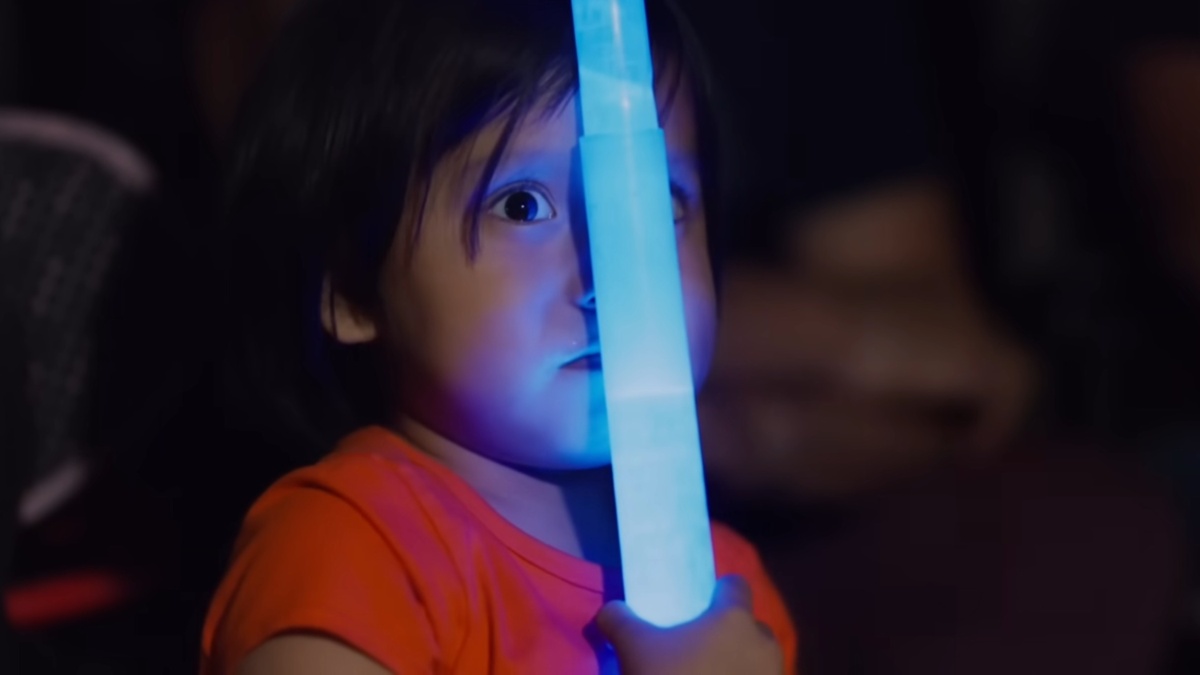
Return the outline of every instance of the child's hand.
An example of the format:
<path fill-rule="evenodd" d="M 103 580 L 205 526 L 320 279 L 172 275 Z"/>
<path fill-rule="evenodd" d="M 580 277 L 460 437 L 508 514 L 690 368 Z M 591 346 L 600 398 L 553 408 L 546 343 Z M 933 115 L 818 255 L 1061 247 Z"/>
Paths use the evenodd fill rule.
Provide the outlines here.
<path fill-rule="evenodd" d="M 695 621 L 669 629 L 661 629 L 637 618 L 624 602 L 613 602 L 604 607 L 597 618 L 598 628 L 614 647 L 622 675 L 779 675 L 784 672 L 783 653 L 769 630 L 757 622 L 752 613 L 749 586 L 738 577 L 726 577 L 718 582 L 711 607 Z"/>

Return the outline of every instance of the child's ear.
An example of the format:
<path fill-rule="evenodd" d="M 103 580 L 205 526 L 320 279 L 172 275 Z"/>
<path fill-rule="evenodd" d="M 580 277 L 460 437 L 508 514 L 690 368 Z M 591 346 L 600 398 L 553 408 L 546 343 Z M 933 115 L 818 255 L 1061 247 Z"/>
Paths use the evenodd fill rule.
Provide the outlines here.
<path fill-rule="evenodd" d="M 327 333 L 337 341 L 345 345 L 365 344 L 374 341 L 378 335 L 378 328 L 376 323 L 366 312 L 355 306 L 340 294 L 333 291 L 330 279 L 327 275 L 323 281 L 320 302 L 320 314 L 322 326 Z"/>

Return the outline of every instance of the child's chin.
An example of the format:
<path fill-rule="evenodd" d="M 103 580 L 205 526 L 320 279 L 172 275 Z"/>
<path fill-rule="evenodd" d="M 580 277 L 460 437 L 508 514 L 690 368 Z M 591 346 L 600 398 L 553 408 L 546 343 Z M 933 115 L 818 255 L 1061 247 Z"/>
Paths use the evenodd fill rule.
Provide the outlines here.
<path fill-rule="evenodd" d="M 491 427 L 479 443 L 466 445 L 504 463 L 536 471 L 565 471 L 593 469 L 610 465 L 611 459 L 607 427 L 589 420 L 569 419 L 560 414 L 557 418 L 544 418 L 533 420 L 519 420 L 524 424 L 513 424 L 502 427 Z M 496 438 L 506 439 L 503 444 L 493 445 L 485 441 Z M 547 424 L 547 419 L 553 419 L 558 424 Z"/>
<path fill-rule="evenodd" d="M 552 448 L 544 446 L 536 458 L 532 458 L 538 469 L 550 471 L 562 471 L 585 470 L 605 467 L 611 464 L 611 455 L 606 434 L 602 439 L 588 439 L 582 442 L 562 442 L 553 444 Z"/>
<path fill-rule="evenodd" d="M 560 452 L 544 459 L 540 468 L 553 471 L 567 471 L 596 469 L 611 465 L 611 455 L 606 445 L 603 448 L 591 449 L 581 449 L 577 451 L 570 451 Z"/>
<path fill-rule="evenodd" d="M 564 424 L 555 429 L 554 437 L 544 446 L 541 454 L 547 470 L 587 470 L 611 465 L 611 455 L 607 430 L 604 420 L 589 419 L 587 423 L 578 425 Z"/>

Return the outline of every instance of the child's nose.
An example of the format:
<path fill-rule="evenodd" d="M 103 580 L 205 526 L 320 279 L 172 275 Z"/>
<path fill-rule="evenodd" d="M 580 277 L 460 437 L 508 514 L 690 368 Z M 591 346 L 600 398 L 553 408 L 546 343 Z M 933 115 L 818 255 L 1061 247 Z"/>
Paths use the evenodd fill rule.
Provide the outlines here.
<path fill-rule="evenodd" d="M 577 302 L 578 306 L 585 311 L 594 312 L 596 308 L 595 299 L 595 290 L 589 285 Z"/>

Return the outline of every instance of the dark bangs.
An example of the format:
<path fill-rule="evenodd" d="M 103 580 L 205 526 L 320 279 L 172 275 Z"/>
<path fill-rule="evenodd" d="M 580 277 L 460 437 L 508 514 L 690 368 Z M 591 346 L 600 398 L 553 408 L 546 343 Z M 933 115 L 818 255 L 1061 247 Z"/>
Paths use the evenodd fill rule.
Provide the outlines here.
<path fill-rule="evenodd" d="M 343 348 L 325 335 L 320 323 L 320 290 L 326 274 L 337 292 L 362 311 L 376 312 L 381 267 L 398 231 L 410 247 L 417 239 L 428 183 L 438 161 L 491 121 L 503 120 L 504 130 L 478 182 L 474 207 L 478 206 L 515 128 L 525 115 L 548 104 L 553 109 L 569 99 L 577 87 L 571 7 L 567 0 L 309 0 L 298 5 L 246 99 L 235 132 L 224 201 L 223 302 L 231 314 L 221 327 L 226 337 L 220 360 L 224 392 L 237 427 L 247 426 L 273 445 L 297 450 L 305 461 L 321 456 L 341 436 L 360 425 L 382 421 L 387 405 L 381 376 L 386 372 L 370 348 Z M 671 92 L 686 78 L 696 92 L 702 149 L 715 148 L 708 81 L 694 37 L 676 10 L 660 0 L 648 0 L 647 11 L 656 60 Z M 701 157 L 707 200 L 719 199 L 715 157 Z M 464 247 L 474 250 L 477 207 L 462 219 Z"/>

